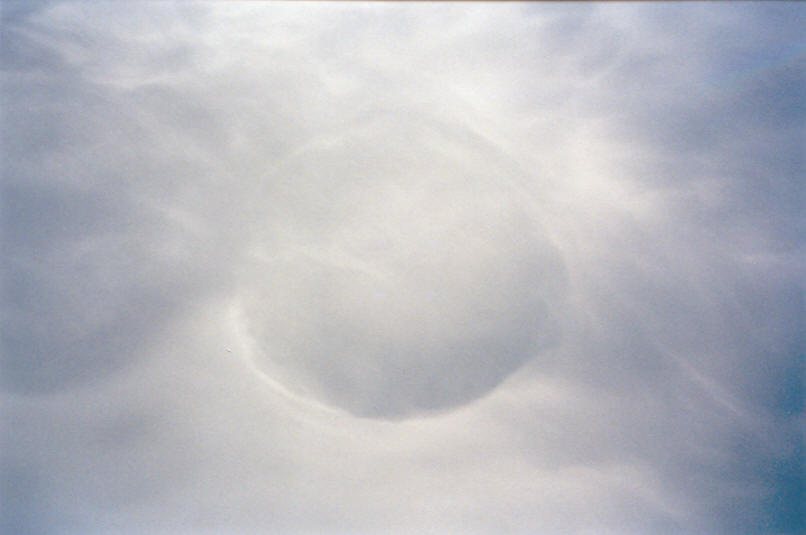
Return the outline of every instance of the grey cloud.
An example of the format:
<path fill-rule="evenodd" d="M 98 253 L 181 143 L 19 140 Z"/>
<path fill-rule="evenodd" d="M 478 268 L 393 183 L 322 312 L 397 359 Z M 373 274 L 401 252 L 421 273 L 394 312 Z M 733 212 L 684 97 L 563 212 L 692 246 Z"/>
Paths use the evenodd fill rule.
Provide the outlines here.
<path fill-rule="evenodd" d="M 179 181 L 185 176 L 200 176 L 200 162 L 170 156 L 170 142 L 178 139 L 169 125 L 172 116 L 181 115 L 181 123 L 191 127 L 194 120 L 204 120 L 203 114 L 195 114 L 177 93 L 115 91 L 87 79 L 87 72 L 61 58 L 56 68 L 33 65 L 12 70 L 4 86 L 3 99 L 8 110 L 3 119 L 12 134 L 4 145 L 3 224 L 3 249 L 6 260 L 3 281 L 5 322 L 3 329 L 3 383 L 18 391 L 49 391 L 92 380 L 127 365 L 135 348 L 167 322 L 183 303 L 204 293 L 202 284 L 213 281 L 211 265 L 200 258 L 208 245 L 199 243 L 199 231 L 183 221 L 173 203 L 183 203 Z M 92 47 L 70 34 L 56 39 L 61 47 L 46 48 L 42 54 L 56 56 L 69 46 Z M 40 57 L 40 50 L 23 27 L 19 46 Z M 21 26 L 13 20 L 4 22 L 13 30 Z M 162 139 L 155 134 L 163 124 Z"/>
<path fill-rule="evenodd" d="M 416 5 L 108 4 L 55 3 L 29 12 L 3 4 L 2 300 L 2 526 L 18 533 L 705 533 L 798 533 L 803 527 L 803 122 L 802 7 L 788 4 L 436 6 L 427 14 Z"/>

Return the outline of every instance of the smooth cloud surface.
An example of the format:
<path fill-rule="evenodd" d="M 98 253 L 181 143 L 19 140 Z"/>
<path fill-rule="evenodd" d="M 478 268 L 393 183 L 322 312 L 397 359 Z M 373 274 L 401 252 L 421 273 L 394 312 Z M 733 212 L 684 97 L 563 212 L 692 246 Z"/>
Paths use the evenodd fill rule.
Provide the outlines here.
<path fill-rule="evenodd" d="M 804 8 L 796 4 L 603 5 L 589 4 L 99 4 L 7 2 L 2 5 L 2 374 L 1 531 L 12 533 L 799 533 L 803 528 L 804 190 Z"/>

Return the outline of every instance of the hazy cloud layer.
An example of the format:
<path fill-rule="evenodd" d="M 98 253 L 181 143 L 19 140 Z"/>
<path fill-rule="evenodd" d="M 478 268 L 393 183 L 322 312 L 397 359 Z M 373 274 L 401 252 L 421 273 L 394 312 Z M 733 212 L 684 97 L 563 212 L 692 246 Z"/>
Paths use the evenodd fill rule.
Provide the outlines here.
<path fill-rule="evenodd" d="M 803 530 L 804 244 L 805 8 L 796 4 L 604 4 L 2 3 L 2 284 L 0 532 L 25 533 L 435 533 L 794 534 Z"/>

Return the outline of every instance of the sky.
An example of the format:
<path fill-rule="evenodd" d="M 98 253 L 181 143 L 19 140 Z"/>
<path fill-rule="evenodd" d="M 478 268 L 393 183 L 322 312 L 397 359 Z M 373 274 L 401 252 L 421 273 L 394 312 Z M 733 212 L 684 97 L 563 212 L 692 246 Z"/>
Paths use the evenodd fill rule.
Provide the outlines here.
<path fill-rule="evenodd" d="M 791 3 L 511 3 L 3 2 L 0 13 L 0 172 L 0 532 L 19 535 L 464 534 L 795 534 L 804 531 L 804 357 L 806 77 L 806 5 Z"/>

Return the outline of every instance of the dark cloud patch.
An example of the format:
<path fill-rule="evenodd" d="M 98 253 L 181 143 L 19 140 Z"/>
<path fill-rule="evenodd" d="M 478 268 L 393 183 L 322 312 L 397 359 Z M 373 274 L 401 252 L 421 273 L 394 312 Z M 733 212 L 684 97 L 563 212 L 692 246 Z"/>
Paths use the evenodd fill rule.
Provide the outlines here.
<path fill-rule="evenodd" d="M 78 154 L 87 147 L 73 138 L 74 146 L 47 150 L 39 160 L 33 155 L 8 167 L 9 175 L 3 188 L 3 309 L 9 320 L 3 326 L 3 380 L 7 388 L 30 392 L 49 391 L 96 379 L 129 364 L 138 347 L 171 319 L 178 308 L 205 291 L 200 283 L 215 277 L 215 271 L 201 260 L 207 245 L 194 244 L 199 235 L 171 213 L 182 200 L 159 199 L 147 190 L 147 165 L 112 171 L 115 161 L 121 165 L 135 156 L 119 150 L 104 158 L 103 151 Z M 63 167 L 53 164 L 54 152 L 62 151 L 73 161 Z M 69 134 L 56 130 L 56 140 L 71 139 Z"/>
<path fill-rule="evenodd" d="M 22 22 L 34 15 L 39 11 L 46 9 L 49 5 L 53 5 L 53 2 L 49 0 L 33 0 L 29 1 L 15 0 L 11 0 L 4 2 L 0 10 L 0 14 L 3 24 L 12 25 Z"/>
<path fill-rule="evenodd" d="M 51 11 L 55 31 L 39 17 L 13 18 L 3 22 L 19 39 L 4 40 L 4 122 L 2 210 L 3 288 L 3 314 L 10 319 L 3 324 L 3 383 L 6 388 L 22 392 L 49 392 L 96 380 L 131 364 L 140 348 L 188 302 L 207 292 L 204 285 L 221 269 L 211 260 L 211 243 L 201 243 L 200 236 L 208 231 L 182 215 L 194 201 L 194 185 L 187 180 L 209 174 L 194 147 L 201 142 L 195 132 L 206 131 L 204 139 L 221 146 L 210 135 L 218 127 L 211 117 L 173 88 L 124 89 L 108 85 L 101 74 L 107 61 L 126 52 L 125 40 L 111 37 L 117 47 L 97 43 L 100 33 L 61 26 Z M 171 55 L 158 70 L 186 62 Z M 149 63 L 143 67 L 150 72 L 157 68 Z"/>
<path fill-rule="evenodd" d="M 4 462 L 0 471 L 0 503 L 0 525 L 5 533 L 17 533 L 21 535 L 40 535 L 53 533 L 54 523 L 50 491 L 47 485 L 43 483 L 36 471 L 21 464 L 13 464 Z"/>

